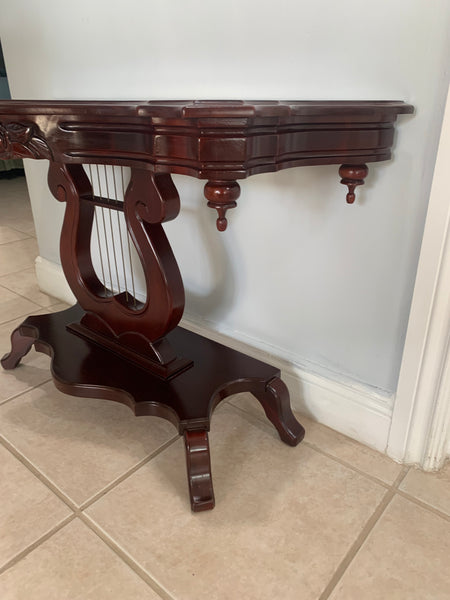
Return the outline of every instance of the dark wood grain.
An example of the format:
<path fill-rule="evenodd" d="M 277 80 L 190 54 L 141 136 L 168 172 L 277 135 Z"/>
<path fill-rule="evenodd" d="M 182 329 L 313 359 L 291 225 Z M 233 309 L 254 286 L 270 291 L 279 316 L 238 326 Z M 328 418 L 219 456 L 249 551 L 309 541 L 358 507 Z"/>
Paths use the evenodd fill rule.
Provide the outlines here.
<path fill-rule="evenodd" d="M 26 124 L 13 122 L 6 122 L 4 125 L 0 123 L 0 157 L 6 159 L 21 158 L 44 159 L 52 159 L 52 154 L 47 142 L 39 135 L 39 129 L 37 125 L 33 123 Z"/>
<path fill-rule="evenodd" d="M 233 190 L 238 190 L 236 181 L 258 173 L 269 172 L 299 166 L 335 164 L 357 165 L 390 159 L 397 115 L 413 113 L 413 106 L 395 101 L 356 102 L 195 101 L 137 102 L 0 101 L 0 158 L 11 158 L 13 149 L 7 134 L 9 127 L 17 128 L 19 117 L 23 127 L 41 142 L 45 142 L 46 150 L 32 156 L 27 146 L 16 147 L 16 156 L 30 156 L 34 158 L 48 158 L 50 153 L 56 163 L 98 163 L 126 165 L 150 170 L 156 173 L 178 173 L 221 183 L 221 190 L 227 181 Z M 204 188 L 208 205 L 218 211 L 217 228 L 222 231 L 227 227 L 226 210 L 234 206 L 235 200 L 211 199 L 214 183 Z"/>
<path fill-rule="evenodd" d="M 218 211 L 217 228 L 223 232 L 227 226 L 226 211 L 235 207 L 241 191 L 238 181 L 251 175 L 298 166 L 340 164 L 341 182 L 348 186 L 347 202 L 354 203 L 356 186 L 362 185 L 369 171 L 365 163 L 390 159 L 394 135 L 394 124 L 399 114 L 413 113 L 413 106 L 397 101 L 334 102 L 226 101 L 103 102 L 87 101 L 0 101 L 0 160 L 18 157 L 50 160 L 48 184 L 56 199 L 67 204 L 61 237 L 61 261 L 67 280 L 80 304 L 62 313 L 30 317 L 11 334 L 12 351 L 1 359 L 4 369 L 14 369 L 32 346 L 52 357 L 51 370 L 56 386 L 65 393 L 86 397 L 99 397 L 127 404 L 137 415 L 154 415 L 170 420 L 184 437 L 191 506 L 194 511 L 212 509 L 214 502 L 208 434 L 212 412 L 222 399 L 239 392 L 252 392 L 285 443 L 294 446 L 302 440 L 305 432 L 291 410 L 288 391 L 277 369 L 177 326 L 184 310 L 184 290 L 178 267 L 162 225 L 177 216 L 181 204 L 170 173 L 178 173 L 208 180 L 203 191 L 210 207 Z M 94 216 L 98 210 L 125 214 L 127 231 L 142 263 L 147 299 L 138 302 L 134 290 L 116 291 L 96 274 L 91 254 Z M 92 165 L 131 166 L 131 178 L 122 201 L 101 193 L 94 195 L 93 184 L 83 167 Z"/>
<path fill-rule="evenodd" d="M 220 231 L 225 231 L 227 227 L 226 211 L 237 206 L 236 200 L 240 197 L 240 185 L 235 181 L 208 181 L 204 188 L 204 194 L 208 201 L 208 207 L 216 209 L 218 216 L 216 223 L 217 229 Z"/>
<path fill-rule="evenodd" d="M 28 331 L 26 326 L 23 324 L 12 332 L 11 337 L 11 351 L 2 357 L 1 362 L 2 367 L 7 370 L 16 368 L 24 356 L 29 352 L 36 340 L 35 334 L 34 330 Z"/>
<path fill-rule="evenodd" d="M 206 430 L 185 430 L 184 434 L 188 480 L 191 502 L 191 507 L 194 512 L 213 509 L 215 505 L 214 493 L 212 483 L 210 455 L 208 433 Z"/>
<path fill-rule="evenodd" d="M 123 356 L 72 332 L 69 326 L 82 320 L 84 311 L 77 305 L 67 310 L 53 314 L 28 317 L 12 336 L 12 351 L 1 360 L 4 369 L 14 369 L 33 344 L 38 351 L 43 352 L 52 358 L 51 369 L 56 387 L 65 393 L 76 396 L 108 399 L 125 404 L 138 416 L 149 415 L 165 418 L 176 426 L 180 435 L 185 436 L 189 486 L 193 511 L 205 510 L 214 506 L 208 439 L 207 435 L 214 410 L 220 402 L 229 396 L 244 391 L 250 392 L 260 401 L 268 416 L 279 432 L 281 439 L 290 445 L 296 445 L 303 438 L 304 430 L 292 414 L 287 390 L 279 378 L 280 373 L 277 368 L 179 327 L 168 334 L 168 340 L 177 353 L 192 358 L 192 367 L 170 379 L 164 379 Z"/>
<path fill-rule="evenodd" d="M 305 433 L 303 426 L 297 420 L 291 410 L 289 392 L 284 382 L 277 376 L 268 382 L 260 392 L 253 392 L 256 397 L 264 409 L 266 416 L 270 420 L 277 430 L 282 441 L 294 447 L 303 440 Z"/>
<path fill-rule="evenodd" d="M 81 165 L 51 162 L 48 179 L 50 190 L 59 201 L 67 203 L 61 235 L 60 254 L 65 276 L 76 298 L 86 312 L 81 321 L 72 327 L 79 333 L 107 346 L 111 350 L 134 357 L 135 361 L 147 367 L 152 366 L 161 376 L 168 377 L 192 364 L 191 359 L 177 357 L 164 335 L 177 325 L 183 313 L 184 305 L 184 288 L 177 264 L 161 223 L 176 217 L 179 211 L 179 197 L 169 174 L 157 174 L 141 169 L 133 169 L 122 208 L 125 214 L 128 229 L 138 250 L 145 278 L 146 301 L 137 303 L 136 298 L 125 292 L 114 294 L 98 279 L 92 263 L 91 252 L 91 240 L 96 202 L 94 198 L 90 181 Z"/>
<path fill-rule="evenodd" d="M 346 200 L 348 204 L 353 204 L 355 200 L 355 188 L 360 185 L 364 185 L 364 180 L 368 174 L 368 169 L 367 165 L 351 165 L 343 164 L 339 170 L 339 174 L 341 177 L 341 183 L 348 186 L 348 192 L 346 196 Z"/>
<path fill-rule="evenodd" d="M 337 164 L 360 164 L 389 159 L 393 140 L 394 124 L 398 115 L 413 112 L 413 107 L 402 102 L 218 102 L 128 102 L 0 101 L 0 122 L 5 128 L 19 120 L 47 143 L 57 163 L 99 163 L 133 165 L 159 172 L 180 173 L 214 181 L 241 179 L 253 174 L 304 165 Z"/>

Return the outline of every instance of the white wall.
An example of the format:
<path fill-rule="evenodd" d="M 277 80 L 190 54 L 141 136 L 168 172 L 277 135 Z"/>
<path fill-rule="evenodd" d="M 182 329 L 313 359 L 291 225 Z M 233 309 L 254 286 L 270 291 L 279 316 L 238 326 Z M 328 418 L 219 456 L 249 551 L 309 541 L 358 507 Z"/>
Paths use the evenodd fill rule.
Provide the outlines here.
<path fill-rule="evenodd" d="M 407 333 L 388 442 L 387 453 L 395 459 L 418 465 L 427 470 L 435 470 L 442 467 L 449 454 L 450 432 L 450 189 L 448 183 L 448 171 L 450 163 L 450 86 L 445 112 L 432 184 Z"/>
<path fill-rule="evenodd" d="M 416 105 L 417 115 L 400 117 L 393 161 L 370 165 L 366 186 L 358 189 L 359 203 L 349 207 L 335 167 L 311 167 L 258 176 L 241 183 L 242 193 L 238 208 L 229 212 L 229 230 L 221 235 L 214 229 L 215 213 L 206 207 L 202 194 L 203 182 L 179 176 L 175 179 L 184 203 L 181 216 L 166 228 L 179 260 L 187 292 L 187 313 L 218 329 L 332 378 L 345 378 L 392 392 L 396 386 L 448 78 L 450 3 L 446 0 L 378 0 L 374 2 L 317 0 L 313 3 L 297 0 L 181 1 L 130 0 L 126 3 L 109 0 L 67 2 L 14 0 L 1 14 L 0 31 L 12 95 L 16 98 L 145 99 L 179 98 L 338 99 L 403 99 Z M 27 165 L 28 182 L 33 202 L 42 257 L 58 262 L 58 230 L 63 208 L 46 191 L 44 163 Z"/>

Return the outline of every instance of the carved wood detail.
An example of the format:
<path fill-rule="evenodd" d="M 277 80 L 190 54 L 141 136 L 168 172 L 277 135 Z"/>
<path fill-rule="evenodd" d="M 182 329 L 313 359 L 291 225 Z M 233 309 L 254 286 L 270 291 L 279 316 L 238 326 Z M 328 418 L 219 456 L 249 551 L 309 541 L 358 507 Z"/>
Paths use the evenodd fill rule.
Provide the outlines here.
<path fill-rule="evenodd" d="M 45 123 L 45 141 L 52 150 L 54 161 L 64 163 L 84 163 L 119 164 L 165 173 L 178 173 L 216 182 L 233 182 L 255 174 L 299 166 L 338 164 L 358 165 L 389 159 L 394 135 L 394 125 L 398 115 L 413 112 L 413 107 L 402 102 L 379 101 L 293 102 L 195 101 L 145 102 L 0 101 L 0 123 L 21 123 L 26 127 L 34 126 L 33 136 L 42 140 Z M 39 156 L 49 158 L 43 149 Z"/>
<path fill-rule="evenodd" d="M 225 231 L 228 223 L 225 215 L 228 209 L 236 207 L 237 205 L 236 201 L 240 195 L 240 185 L 235 181 L 208 181 L 204 188 L 204 194 L 208 202 L 208 207 L 216 209 L 218 214 L 216 225 L 218 231 Z"/>
<path fill-rule="evenodd" d="M 21 360 L 30 350 L 36 339 L 35 331 L 27 329 L 23 324 L 13 331 L 11 335 L 11 351 L 3 356 L 1 360 L 1 364 L 4 369 L 7 370 L 13 369 L 17 367 Z"/>
<path fill-rule="evenodd" d="M 253 392 L 253 394 L 258 400 L 262 406 L 268 418 L 276 428 L 282 441 L 291 446 L 296 446 L 303 440 L 305 433 L 303 426 L 298 422 L 293 413 L 290 404 L 289 392 L 286 385 L 279 377 L 275 377 L 265 385 L 264 391 L 258 392 Z"/>
<path fill-rule="evenodd" d="M 0 122 L 0 159 L 24 158 L 41 159 L 52 159 L 52 152 L 45 139 L 41 136 L 37 125 L 24 123 L 14 122 L 4 124 Z"/>
<path fill-rule="evenodd" d="M 133 169 L 131 180 L 125 193 L 124 210 L 128 228 L 143 266 L 147 291 L 145 303 L 136 303 L 136 299 L 125 293 L 114 294 L 98 279 L 92 263 L 91 252 L 91 236 L 93 227 L 95 206 L 91 184 L 82 166 L 51 162 L 48 177 L 49 187 L 56 199 L 67 204 L 61 235 L 60 254 L 64 273 L 73 293 L 86 313 L 80 322 L 72 325 L 73 330 L 120 353 L 129 360 L 134 360 L 146 368 L 152 368 L 163 377 L 168 377 L 192 364 L 191 360 L 178 358 L 164 336 L 178 324 L 184 310 L 184 290 L 179 270 L 161 223 L 174 218 L 179 213 L 179 197 L 169 174 L 156 174 L 139 169 Z"/>
<path fill-rule="evenodd" d="M 197 512 L 214 508 L 215 501 L 212 482 L 208 432 L 204 430 L 184 431 L 188 480 L 192 511 Z"/>
<path fill-rule="evenodd" d="M 214 506 L 208 433 L 213 410 L 224 398 L 239 392 L 251 392 L 259 401 L 284 443 L 294 446 L 302 440 L 305 432 L 291 410 L 288 391 L 278 369 L 177 326 L 184 309 L 184 291 L 180 273 L 162 225 L 179 214 L 179 197 L 171 179 L 172 172 L 207 179 L 204 192 L 209 206 L 217 210 L 217 227 L 221 232 L 227 228 L 226 211 L 235 207 L 241 191 L 237 180 L 256 174 L 298 166 L 339 164 L 342 182 L 348 186 L 347 202 L 355 201 L 355 187 L 363 184 L 368 172 L 366 163 L 390 159 L 396 116 L 413 112 L 413 107 L 400 101 L 350 102 L 204 101 L 128 102 L 0 101 L 0 159 L 19 157 L 50 160 L 48 184 L 56 199 L 67 204 L 61 238 L 61 261 L 67 280 L 80 304 L 59 313 L 29 317 L 11 335 L 11 351 L 0 361 L 5 369 L 13 369 L 32 347 L 51 356 L 54 383 L 63 392 L 78 396 L 103 398 L 127 404 L 137 415 L 161 416 L 174 424 L 185 441 L 187 468 L 192 510 L 207 510 Z M 94 221 L 98 210 L 120 211 L 126 221 L 126 235 L 131 238 L 143 267 L 146 291 L 145 300 L 137 301 L 135 292 L 117 290 L 96 274 L 91 255 Z M 106 168 L 131 167 L 131 179 L 122 199 L 94 195 L 93 177 L 88 177 L 83 166 L 100 165 Z"/>
<path fill-rule="evenodd" d="M 246 391 L 253 393 L 260 402 L 285 443 L 294 446 L 302 440 L 305 431 L 290 411 L 288 390 L 279 378 L 280 372 L 275 367 L 242 354 L 213 341 L 178 327 L 168 334 L 169 341 L 179 354 L 188 355 L 193 359 L 192 368 L 182 371 L 172 378 L 164 380 L 156 374 L 144 370 L 133 361 L 128 363 L 118 352 L 110 353 L 108 348 L 84 337 L 74 336 L 71 332 L 71 324 L 82 321 L 84 312 L 78 304 L 71 308 L 58 313 L 28 317 L 13 333 L 11 338 L 12 350 L 1 361 L 4 369 L 14 369 L 32 346 L 51 357 L 51 369 L 55 384 L 62 392 L 77 396 L 109 399 L 129 406 L 137 416 L 147 415 L 163 417 L 173 423 L 185 440 L 187 470 L 192 510 L 197 511 L 211 509 L 214 503 L 208 435 L 212 413 L 219 403 L 230 395 Z"/>
<path fill-rule="evenodd" d="M 367 176 L 368 172 L 368 168 L 366 164 L 360 165 L 343 164 L 339 170 L 339 174 L 342 178 L 341 183 L 347 186 L 349 191 L 346 196 L 346 200 L 348 204 L 353 204 L 355 200 L 355 188 L 360 185 L 364 185 L 364 180 Z"/>

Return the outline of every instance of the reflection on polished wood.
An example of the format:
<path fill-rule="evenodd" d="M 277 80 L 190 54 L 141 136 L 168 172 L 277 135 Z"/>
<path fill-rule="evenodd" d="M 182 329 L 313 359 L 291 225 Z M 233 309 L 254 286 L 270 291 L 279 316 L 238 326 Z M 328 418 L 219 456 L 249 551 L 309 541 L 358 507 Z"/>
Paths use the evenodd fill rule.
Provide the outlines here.
<path fill-rule="evenodd" d="M 0 160 L 19 157 L 50 160 L 48 183 L 55 198 L 67 206 L 61 236 L 61 262 L 69 284 L 79 304 L 58 314 L 30 317 L 12 333 L 12 351 L 2 359 L 3 368 L 13 369 L 32 346 L 52 356 L 52 374 L 57 387 L 68 394 L 111 399 L 127 404 L 138 415 L 156 415 L 170 420 L 184 437 L 191 504 L 193 511 L 212 509 L 214 504 L 208 434 L 212 412 L 220 401 L 236 392 L 249 391 L 258 399 L 283 441 L 293 447 L 303 439 L 304 431 L 290 409 L 289 394 L 278 369 L 178 327 L 184 308 L 184 290 L 179 270 L 162 225 L 178 215 L 181 202 L 170 175 L 177 172 L 206 180 L 204 191 L 208 206 L 217 211 L 217 230 L 227 229 L 227 210 L 236 207 L 240 194 L 239 180 L 255 174 L 299 166 L 338 164 L 342 183 L 348 186 L 347 203 L 355 202 L 355 189 L 368 175 L 367 163 L 390 159 L 396 116 L 414 111 L 411 106 L 400 102 L 167 101 L 163 102 L 0 101 Z M 138 255 L 145 285 L 144 294 L 136 290 L 133 253 Z"/>

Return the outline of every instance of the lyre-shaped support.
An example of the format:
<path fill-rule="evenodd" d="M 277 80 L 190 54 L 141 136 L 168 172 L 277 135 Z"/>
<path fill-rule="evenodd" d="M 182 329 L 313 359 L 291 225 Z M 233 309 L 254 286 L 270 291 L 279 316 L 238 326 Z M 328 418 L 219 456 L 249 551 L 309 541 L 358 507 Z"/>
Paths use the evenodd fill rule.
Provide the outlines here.
<path fill-rule="evenodd" d="M 130 182 L 126 191 L 123 206 L 128 231 L 141 261 L 145 279 L 146 301 L 138 304 L 129 294 L 112 292 L 98 279 L 93 266 L 91 254 L 91 240 L 96 205 L 105 205 L 105 199 L 94 197 L 91 183 L 81 165 L 68 165 L 51 162 L 48 179 L 50 189 L 58 200 L 67 202 L 61 237 L 61 260 L 66 278 L 75 296 L 86 313 L 80 322 L 70 326 L 74 331 L 97 342 L 113 351 L 118 350 L 126 358 L 142 365 L 163 377 L 168 377 L 190 366 L 191 361 L 177 357 L 164 336 L 178 324 L 184 310 L 184 290 L 180 273 L 175 259 L 161 223 L 174 218 L 179 213 L 179 196 L 169 174 L 155 174 L 146 170 L 132 169 Z M 117 202 L 113 207 L 118 210 Z"/>

